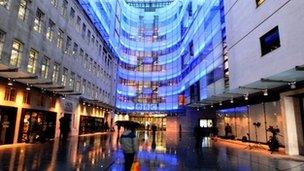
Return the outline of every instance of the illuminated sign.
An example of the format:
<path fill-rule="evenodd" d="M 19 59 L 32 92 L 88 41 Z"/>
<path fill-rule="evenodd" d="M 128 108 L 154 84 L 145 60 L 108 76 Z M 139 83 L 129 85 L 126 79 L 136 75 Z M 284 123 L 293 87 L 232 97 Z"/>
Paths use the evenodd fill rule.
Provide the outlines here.
<path fill-rule="evenodd" d="M 135 104 L 135 110 L 157 110 L 157 104 L 146 104 L 139 103 Z"/>

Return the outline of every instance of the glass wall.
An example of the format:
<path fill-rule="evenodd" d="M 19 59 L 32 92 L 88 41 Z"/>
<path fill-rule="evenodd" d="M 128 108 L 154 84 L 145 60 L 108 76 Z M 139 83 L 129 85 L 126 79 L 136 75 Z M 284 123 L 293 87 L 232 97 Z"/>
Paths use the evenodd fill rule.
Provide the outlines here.
<path fill-rule="evenodd" d="M 116 102 L 116 107 L 120 109 L 127 110 L 145 111 L 174 110 L 182 107 L 183 103 L 179 103 L 179 97 L 183 96 L 185 90 L 195 83 L 201 80 L 207 80 L 201 85 L 201 89 L 207 89 L 208 85 L 215 82 L 223 77 L 223 43 L 225 39 L 225 27 L 223 13 L 223 0 L 203 1 L 190 0 L 178 1 L 151 1 L 147 6 L 144 0 L 130 3 L 124 0 L 112 1 L 103 1 L 93 2 L 86 0 L 80 0 L 86 12 L 90 13 L 90 17 L 95 21 L 100 31 L 108 37 L 108 43 L 113 49 L 119 60 L 117 93 Z M 199 91 L 204 94 L 200 97 L 206 96 L 207 91 Z M 107 18 L 113 18 L 107 22 Z"/>
<path fill-rule="evenodd" d="M 275 102 L 270 102 L 241 107 L 226 109 L 217 111 L 217 126 L 219 130 L 219 136 L 225 136 L 225 127 L 228 123 L 232 129 L 232 134 L 238 139 L 242 139 L 243 136 L 246 136 L 250 141 L 254 141 L 265 143 L 268 141 L 270 136 L 272 136 L 271 132 L 265 130 L 271 126 L 280 130 L 278 138 L 281 145 L 285 145 L 284 138 L 284 133 L 283 120 L 280 107 L 280 101 L 273 101 Z M 261 125 L 256 128 L 253 123 L 257 123 L 258 121 Z"/>

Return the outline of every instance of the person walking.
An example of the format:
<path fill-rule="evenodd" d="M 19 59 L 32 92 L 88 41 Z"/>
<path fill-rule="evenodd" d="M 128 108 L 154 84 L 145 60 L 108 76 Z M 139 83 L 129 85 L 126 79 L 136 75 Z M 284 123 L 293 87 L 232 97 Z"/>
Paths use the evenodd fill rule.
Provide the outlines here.
<path fill-rule="evenodd" d="M 228 138 L 228 136 L 231 136 L 232 130 L 231 126 L 227 123 L 227 125 L 225 127 L 225 138 Z"/>
<path fill-rule="evenodd" d="M 124 162 L 125 171 L 131 171 L 131 168 L 134 161 L 134 158 L 136 154 L 138 151 L 139 146 L 138 144 L 138 140 L 136 137 L 135 133 L 135 129 L 129 127 L 125 127 L 125 129 L 123 133 L 120 138 L 120 140 L 121 146 L 124 154 L 125 164 Z"/>

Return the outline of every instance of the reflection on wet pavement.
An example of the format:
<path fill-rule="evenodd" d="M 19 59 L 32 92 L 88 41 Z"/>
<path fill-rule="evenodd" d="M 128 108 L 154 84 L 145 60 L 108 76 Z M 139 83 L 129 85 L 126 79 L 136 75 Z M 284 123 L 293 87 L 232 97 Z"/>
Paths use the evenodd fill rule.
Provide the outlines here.
<path fill-rule="evenodd" d="M 304 163 L 302 162 L 275 158 L 256 153 L 254 153 L 224 146 L 220 146 L 213 143 L 211 139 L 207 137 L 197 141 L 193 138 L 191 134 L 183 134 L 181 139 L 176 133 L 157 132 L 155 141 L 152 140 L 152 133 L 148 132 L 137 132 L 140 143 L 140 149 L 138 156 L 141 171 L 155 170 L 159 171 L 164 170 L 168 171 L 173 170 L 267 170 L 304 170 Z M 4 148 L 0 148 L 0 170 L 57 170 L 61 171 L 70 170 L 104 170 L 121 171 L 123 167 L 123 155 L 117 140 L 117 133 L 109 133 L 90 136 L 74 137 L 65 143 L 57 141 L 42 144 L 26 145 Z"/>

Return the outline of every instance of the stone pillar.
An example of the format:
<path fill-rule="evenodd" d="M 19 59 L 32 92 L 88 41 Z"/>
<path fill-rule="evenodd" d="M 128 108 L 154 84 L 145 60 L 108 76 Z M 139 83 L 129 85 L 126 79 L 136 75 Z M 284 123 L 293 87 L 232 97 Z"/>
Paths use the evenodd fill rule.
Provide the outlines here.
<path fill-rule="evenodd" d="M 281 96 L 281 109 L 284 121 L 285 149 L 286 154 L 291 155 L 298 155 L 302 153 L 303 151 L 303 138 L 302 125 L 300 109 L 299 99 L 295 97 L 287 96 Z"/>

